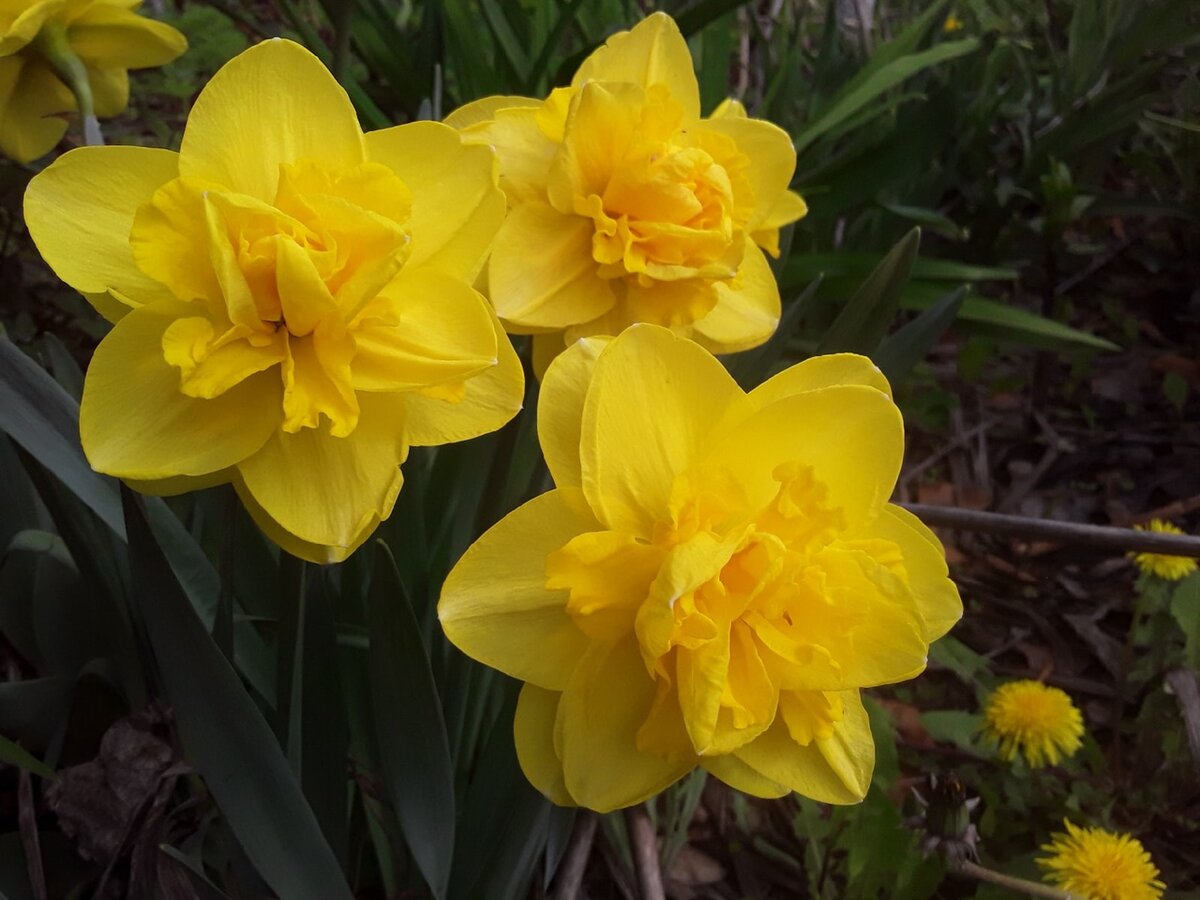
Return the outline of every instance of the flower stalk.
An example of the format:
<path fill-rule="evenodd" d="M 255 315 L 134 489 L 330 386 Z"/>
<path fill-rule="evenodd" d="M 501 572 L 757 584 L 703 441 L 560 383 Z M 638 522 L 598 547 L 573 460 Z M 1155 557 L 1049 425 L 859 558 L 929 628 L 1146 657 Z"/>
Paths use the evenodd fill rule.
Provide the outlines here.
<path fill-rule="evenodd" d="M 1000 873 L 968 860 L 960 860 L 952 865 L 951 869 L 957 874 L 1002 887 L 1034 897 L 1056 898 L 1054 900 L 1082 900 L 1077 895 L 1055 888 L 1024 879 Z"/>
<path fill-rule="evenodd" d="M 85 65 L 70 45 L 66 27 L 59 23 L 48 23 L 38 34 L 33 43 L 36 50 L 70 89 L 75 97 L 83 123 L 85 143 L 89 146 L 99 146 L 105 143 L 95 111 L 95 104 L 90 79 Z"/>

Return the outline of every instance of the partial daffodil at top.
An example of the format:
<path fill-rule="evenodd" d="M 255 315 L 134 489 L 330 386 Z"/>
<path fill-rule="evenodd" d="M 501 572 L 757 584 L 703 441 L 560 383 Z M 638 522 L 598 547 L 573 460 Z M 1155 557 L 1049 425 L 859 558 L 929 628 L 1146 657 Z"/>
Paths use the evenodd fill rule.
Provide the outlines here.
<path fill-rule="evenodd" d="M 312 561 L 337 561 L 352 552 L 393 509 L 408 447 L 462 440 L 496 429 L 515 414 L 522 400 L 522 368 L 487 301 L 471 287 L 505 210 L 490 149 L 464 145 L 454 129 L 427 121 L 362 134 L 349 98 L 317 59 L 295 43 L 276 39 L 257 45 L 228 63 L 203 90 L 189 116 L 180 152 L 132 147 L 88 147 L 69 152 L 33 179 L 25 197 L 26 220 L 40 252 L 64 281 L 84 293 L 116 325 L 97 348 L 86 377 L 80 419 L 83 447 L 93 467 L 163 494 L 231 480 L 259 525 L 286 550 Z"/>
<path fill-rule="evenodd" d="M 98 117 L 117 116 L 128 104 L 129 88 L 128 70 L 160 66 L 184 53 L 188 44 L 181 33 L 164 23 L 138 16 L 134 11 L 141 0 L 0 0 L 0 152 L 19 162 L 28 162 L 49 152 L 63 136 L 68 124 L 63 115 L 76 109 L 76 96 L 60 74 L 65 55 L 75 57 L 85 71 Z"/>
<path fill-rule="evenodd" d="M 913 515 L 887 502 L 900 468 L 903 438 L 901 417 L 878 370 L 864 356 L 821 356 L 790 368 L 746 395 L 708 351 L 659 327 L 639 323 L 612 340 L 583 339 L 554 360 L 545 375 L 538 407 L 539 439 L 557 487 L 512 512 L 471 547 L 446 579 L 438 612 L 447 637 L 468 655 L 525 682 L 514 721 L 517 752 L 530 782 L 556 802 L 606 811 L 643 801 L 699 765 L 737 789 L 768 798 L 793 790 L 826 803 L 857 803 L 869 788 L 875 749 L 858 689 L 912 678 L 925 668 L 928 646 L 962 615 L 938 540 Z"/>
<path fill-rule="evenodd" d="M 583 63 L 569 87 L 557 89 L 544 101 L 515 97 L 490 97 L 458 109 L 445 121 L 462 129 L 466 138 L 495 147 L 510 211 L 496 242 L 487 272 L 489 296 L 510 333 L 534 333 L 539 367 L 582 335 L 615 334 L 636 321 L 665 325 L 721 354 L 760 345 L 775 331 L 780 315 L 779 291 L 762 250 L 778 257 L 779 228 L 805 215 L 805 201 L 787 189 L 797 160 L 789 135 L 769 122 L 748 118 L 741 104 L 727 100 L 709 118 L 701 118 L 699 91 L 687 45 L 671 17 L 656 12 L 629 31 L 615 35 Z"/>

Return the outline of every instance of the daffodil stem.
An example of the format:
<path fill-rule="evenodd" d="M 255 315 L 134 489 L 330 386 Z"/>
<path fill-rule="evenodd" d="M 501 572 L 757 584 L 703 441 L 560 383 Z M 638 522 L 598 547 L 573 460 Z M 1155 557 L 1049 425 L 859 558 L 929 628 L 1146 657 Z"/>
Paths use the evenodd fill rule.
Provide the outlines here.
<path fill-rule="evenodd" d="M 52 23 L 43 27 L 34 42 L 36 50 L 66 84 L 75 96 L 84 127 L 85 142 L 89 145 L 104 144 L 95 112 L 94 98 L 87 69 L 83 62 L 71 47 L 65 26 Z"/>
<path fill-rule="evenodd" d="M 959 530 L 986 532 L 1054 542 L 1090 546 L 1122 552 L 1143 552 L 1200 558 L 1200 537 L 1018 516 L 924 504 L 905 503 L 900 505 L 917 515 L 928 525 Z"/>
<path fill-rule="evenodd" d="M 631 852 L 638 883 L 641 900 L 665 900 L 665 894 L 663 885 L 655 830 L 644 804 L 627 808 L 624 812 Z"/>
<path fill-rule="evenodd" d="M 580 889 L 590 856 L 598 823 L 598 815 L 582 808 L 577 813 L 569 844 L 557 874 L 552 900 L 576 900 L 580 893 Z"/>
<path fill-rule="evenodd" d="M 992 884 L 1025 894 L 1029 896 L 1051 898 L 1055 900 L 1080 900 L 1076 895 L 1045 885 L 997 872 L 967 860 L 951 864 L 951 870 L 961 875 L 980 881 Z"/>

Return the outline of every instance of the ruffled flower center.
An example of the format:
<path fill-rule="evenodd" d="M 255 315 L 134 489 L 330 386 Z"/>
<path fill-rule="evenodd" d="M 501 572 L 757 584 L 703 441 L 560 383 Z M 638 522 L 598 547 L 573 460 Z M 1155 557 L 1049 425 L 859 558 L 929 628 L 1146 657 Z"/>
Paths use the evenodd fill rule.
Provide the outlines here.
<path fill-rule="evenodd" d="M 876 610 L 908 591 L 899 547 L 890 541 L 849 539 L 844 511 L 831 504 L 826 489 L 805 464 L 789 463 L 776 468 L 777 493 L 766 506 L 747 515 L 729 472 L 691 472 L 676 481 L 670 521 L 661 523 L 649 541 L 610 531 L 579 535 L 547 559 L 547 587 L 570 590 L 566 608 L 578 626 L 592 638 L 614 640 L 634 631 L 648 672 L 658 685 L 658 697 L 640 737 L 643 749 L 665 753 L 726 754 L 762 735 L 780 715 L 794 741 L 802 745 L 829 736 L 842 717 L 842 703 L 836 691 L 848 688 L 846 672 L 856 669 L 856 641 Z M 673 720 L 681 725 L 673 732 L 663 724 Z M 918 669 L 923 658 L 908 663 Z"/>
<path fill-rule="evenodd" d="M 750 163 L 733 140 L 715 132 L 688 127 L 681 107 L 660 84 L 645 90 L 630 85 L 593 82 L 585 84 L 572 99 L 551 184 L 551 198 L 561 210 L 590 218 L 594 226 L 592 252 L 602 278 L 627 279 L 643 287 L 691 279 L 726 280 L 735 276 L 745 250 L 745 228 L 754 206 L 753 193 L 747 175 Z M 562 98 L 554 99 L 556 108 L 562 108 Z"/>
<path fill-rule="evenodd" d="M 403 345 L 403 306 L 388 290 L 410 255 L 411 193 L 403 181 L 384 165 L 368 162 L 349 168 L 335 168 L 313 159 L 280 166 L 277 191 L 272 204 L 195 178 L 180 177 L 163 185 L 137 214 L 130 240 L 138 266 L 189 307 L 192 314 L 182 315 L 167 328 L 162 341 L 163 358 L 180 372 L 180 391 L 190 397 L 214 398 L 255 374 L 279 366 L 283 387 L 283 431 L 293 433 L 328 422 L 329 434 L 341 438 L 354 432 L 360 414 L 356 390 L 422 389 L 399 365 L 392 373 L 368 360 L 354 366 L 359 350 Z M 453 385 L 441 388 L 439 396 L 454 400 Z"/>

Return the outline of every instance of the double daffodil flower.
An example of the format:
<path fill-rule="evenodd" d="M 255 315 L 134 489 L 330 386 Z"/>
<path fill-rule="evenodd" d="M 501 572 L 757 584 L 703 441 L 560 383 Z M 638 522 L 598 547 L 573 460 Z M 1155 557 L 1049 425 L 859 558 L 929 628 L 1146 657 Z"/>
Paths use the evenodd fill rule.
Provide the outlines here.
<path fill-rule="evenodd" d="M 162 494 L 231 481 L 256 521 L 281 547 L 305 559 L 327 563 L 345 558 L 389 515 L 402 484 L 401 466 L 410 447 L 463 440 L 498 428 L 520 409 L 523 370 L 487 301 L 471 287 L 506 210 L 490 148 L 466 145 L 451 127 L 426 121 L 362 134 L 349 98 L 317 58 L 294 43 L 275 39 L 255 46 L 228 63 L 206 86 L 189 115 L 180 152 L 132 147 L 87 147 L 66 154 L 32 180 L 24 205 L 29 230 L 44 258 L 64 281 L 82 292 L 116 325 L 97 348 L 86 377 L 80 420 L 83 447 L 94 468 Z"/>
<path fill-rule="evenodd" d="M 127 108 L 129 97 L 129 70 L 165 65 L 187 50 L 186 38 L 169 25 L 135 14 L 141 0 L 0 0 L 0 153 L 19 162 L 28 162 L 50 152 L 68 128 L 65 114 L 77 109 L 76 90 L 88 91 L 95 116 L 114 117 Z"/>
<path fill-rule="evenodd" d="M 501 184 L 511 206 L 487 268 L 488 292 L 509 332 L 533 334 L 538 369 L 581 336 L 614 335 L 636 321 L 664 325 L 720 354 L 748 349 L 764 342 L 774 331 L 781 315 L 778 288 L 763 251 L 778 257 L 779 229 L 806 214 L 805 201 L 787 189 L 797 160 L 789 135 L 769 122 L 749 118 L 740 103 L 726 100 L 710 117 L 701 117 L 699 90 L 687 44 L 670 16 L 656 12 L 629 31 L 614 36 L 583 63 L 568 87 L 556 89 L 543 101 L 518 97 L 491 97 L 469 104 L 446 117 L 470 141 L 494 146 L 500 159 Z"/>
<path fill-rule="evenodd" d="M 875 751 L 859 689 L 913 678 L 925 668 L 929 644 L 956 623 L 963 610 L 938 540 L 913 515 L 888 502 L 902 462 L 903 426 L 885 379 L 867 358 L 851 355 L 820 357 L 797 364 L 745 394 L 710 353 L 660 327 L 641 324 L 612 339 L 584 339 L 558 357 L 545 374 L 538 409 L 539 440 L 557 488 L 513 511 L 469 548 L 445 582 L 438 612 L 447 637 L 468 655 L 525 682 L 515 717 L 519 761 L 532 783 L 555 802 L 606 811 L 646 800 L 698 765 L 739 790 L 768 798 L 794 791 L 827 803 L 854 803 L 866 795 Z"/>

